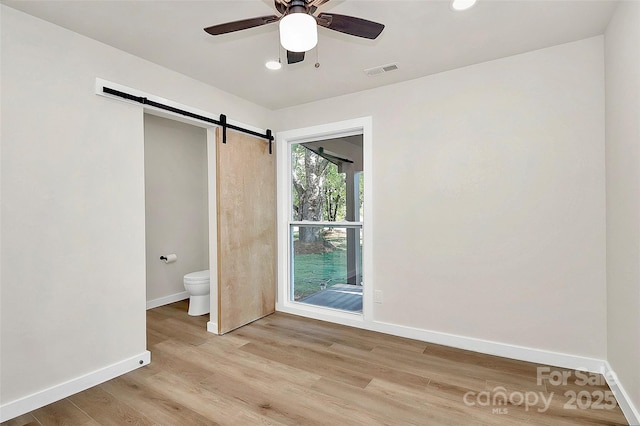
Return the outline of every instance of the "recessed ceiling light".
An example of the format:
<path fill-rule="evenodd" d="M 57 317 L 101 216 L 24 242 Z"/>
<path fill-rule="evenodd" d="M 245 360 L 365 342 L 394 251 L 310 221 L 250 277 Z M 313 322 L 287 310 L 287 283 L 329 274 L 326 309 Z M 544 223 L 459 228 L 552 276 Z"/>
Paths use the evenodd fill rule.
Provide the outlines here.
<path fill-rule="evenodd" d="M 454 10 L 459 11 L 466 10 L 470 8 L 475 4 L 477 0 L 452 0 L 451 6 Z"/>
<path fill-rule="evenodd" d="M 270 69 L 271 70 L 277 70 L 281 69 L 282 65 L 280 61 L 278 60 L 270 60 L 265 63 L 266 68 Z"/>

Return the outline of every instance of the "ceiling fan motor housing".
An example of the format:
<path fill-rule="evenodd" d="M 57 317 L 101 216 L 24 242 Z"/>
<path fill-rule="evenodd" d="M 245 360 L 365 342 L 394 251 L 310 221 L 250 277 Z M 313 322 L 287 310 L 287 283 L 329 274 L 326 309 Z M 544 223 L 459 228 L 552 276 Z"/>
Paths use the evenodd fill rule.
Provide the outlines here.
<path fill-rule="evenodd" d="M 308 13 L 308 9 L 307 4 L 304 0 L 292 0 L 289 4 L 289 5 L 287 9 L 287 14 L 296 13 Z"/>

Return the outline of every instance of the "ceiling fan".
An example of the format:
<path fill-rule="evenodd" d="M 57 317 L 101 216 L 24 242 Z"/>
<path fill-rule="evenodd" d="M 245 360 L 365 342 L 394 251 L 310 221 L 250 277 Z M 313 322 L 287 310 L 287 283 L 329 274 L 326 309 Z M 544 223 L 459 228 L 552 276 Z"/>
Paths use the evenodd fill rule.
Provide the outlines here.
<path fill-rule="evenodd" d="M 382 24 L 355 17 L 331 13 L 321 13 L 314 15 L 318 8 L 330 0 L 274 0 L 276 10 L 282 15 L 271 15 L 247 19 L 210 26 L 203 30 L 212 35 L 220 35 L 273 23 L 280 22 L 280 43 L 287 51 L 287 62 L 291 64 L 303 61 L 305 56 L 305 52 L 313 48 L 317 43 L 317 25 L 336 31 L 355 36 L 370 39 L 374 39 L 378 37 L 384 28 Z"/>

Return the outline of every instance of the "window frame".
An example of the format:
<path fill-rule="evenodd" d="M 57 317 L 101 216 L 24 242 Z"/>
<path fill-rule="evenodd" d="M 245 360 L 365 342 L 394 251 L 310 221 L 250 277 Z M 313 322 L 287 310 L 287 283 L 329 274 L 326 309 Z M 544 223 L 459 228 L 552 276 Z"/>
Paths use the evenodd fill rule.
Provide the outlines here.
<path fill-rule="evenodd" d="M 276 309 L 280 311 L 333 322 L 361 327 L 363 322 L 371 322 L 373 307 L 373 286 L 371 237 L 372 233 L 371 221 L 372 191 L 372 117 L 364 117 L 355 119 L 281 132 L 276 135 L 278 162 L 278 285 Z M 352 135 L 362 135 L 363 139 L 364 184 L 363 193 L 362 221 L 342 221 L 338 222 L 320 221 L 294 221 L 292 213 L 292 185 L 291 180 L 292 166 L 291 161 L 292 145 Z M 339 227 L 361 227 L 363 241 L 362 258 L 363 293 L 363 313 L 355 313 L 310 305 L 291 300 L 291 280 L 293 263 L 291 245 L 291 228 L 297 224 L 304 225 Z"/>

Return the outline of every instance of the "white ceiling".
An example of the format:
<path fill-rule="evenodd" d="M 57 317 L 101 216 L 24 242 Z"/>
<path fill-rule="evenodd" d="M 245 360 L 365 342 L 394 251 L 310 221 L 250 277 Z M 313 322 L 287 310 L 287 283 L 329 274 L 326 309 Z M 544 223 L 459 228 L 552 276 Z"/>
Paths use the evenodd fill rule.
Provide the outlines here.
<path fill-rule="evenodd" d="M 320 7 L 320 11 L 356 16 L 385 24 L 386 28 L 377 40 L 366 40 L 320 28 L 318 49 L 308 52 L 305 62 L 285 66 L 279 71 L 268 71 L 263 63 L 278 56 L 278 24 L 273 24 L 216 37 L 203 32 L 204 27 L 235 20 L 274 14 L 273 0 L 125 1 L 48 0 L 44 1 L 0 0 L 5 4 L 156 63 L 271 109 L 282 108 L 416 78 L 456 68 L 602 34 L 616 6 L 615 0 L 533 0 L 480 0 L 471 10 L 454 13 L 448 0 L 381 1 L 347 0 L 332 0 Z M 372 77 L 366 76 L 363 69 L 397 62 L 399 70 Z M 314 67 L 318 56 L 320 67 Z"/>

